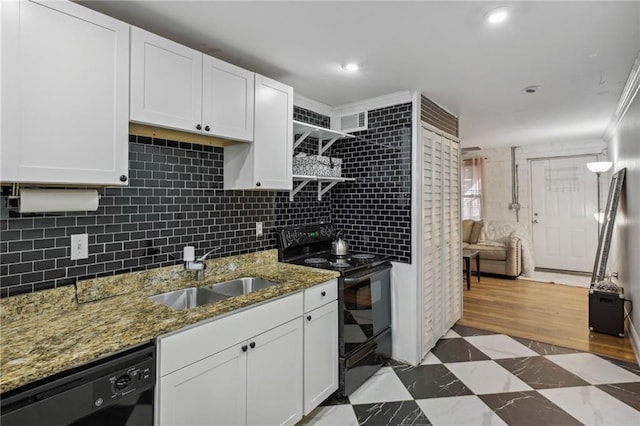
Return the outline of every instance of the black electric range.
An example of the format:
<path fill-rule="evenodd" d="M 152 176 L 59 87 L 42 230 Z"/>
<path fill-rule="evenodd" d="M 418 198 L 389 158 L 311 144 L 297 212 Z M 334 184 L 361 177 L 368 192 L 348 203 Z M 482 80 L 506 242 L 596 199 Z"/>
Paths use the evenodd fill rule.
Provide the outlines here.
<path fill-rule="evenodd" d="M 343 276 L 349 275 L 359 271 L 379 266 L 389 261 L 389 256 L 364 252 L 349 253 L 348 255 L 338 256 L 331 254 L 331 245 L 337 232 L 333 224 L 318 224 L 282 229 L 279 233 L 279 242 L 278 247 L 279 261 L 294 264 L 339 272 Z"/>
<path fill-rule="evenodd" d="M 377 371 L 391 355 L 392 338 L 391 333 L 391 265 L 388 256 L 364 252 L 339 256 L 331 255 L 331 246 L 337 232 L 333 224 L 328 223 L 282 229 L 279 233 L 279 261 L 304 266 L 340 272 L 338 280 L 339 395 L 348 396 Z"/>
<path fill-rule="evenodd" d="M 356 253 L 345 256 L 337 256 L 331 255 L 330 251 L 319 252 L 301 257 L 293 260 L 285 261 L 289 263 L 328 270 L 336 271 L 343 275 L 348 275 L 358 271 L 368 269 L 382 264 L 388 261 L 388 256 L 366 253 Z"/>

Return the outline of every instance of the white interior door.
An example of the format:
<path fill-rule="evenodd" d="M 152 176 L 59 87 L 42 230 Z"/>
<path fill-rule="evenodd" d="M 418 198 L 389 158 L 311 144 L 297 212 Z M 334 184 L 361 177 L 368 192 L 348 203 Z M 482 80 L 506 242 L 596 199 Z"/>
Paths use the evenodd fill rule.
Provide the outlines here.
<path fill-rule="evenodd" d="M 552 159 L 531 160 L 532 227 L 536 267 L 564 270 L 587 272 L 591 271 L 597 246 L 597 223 L 593 215 L 597 210 L 597 195 L 596 176 L 585 167 L 587 163 L 596 160 L 595 156 L 583 156 Z"/>

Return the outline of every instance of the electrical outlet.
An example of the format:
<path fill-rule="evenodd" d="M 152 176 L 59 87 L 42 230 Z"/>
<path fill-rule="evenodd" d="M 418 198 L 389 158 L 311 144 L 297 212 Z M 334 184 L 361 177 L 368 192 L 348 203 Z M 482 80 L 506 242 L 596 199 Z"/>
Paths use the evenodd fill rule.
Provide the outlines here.
<path fill-rule="evenodd" d="M 256 237 L 262 237 L 263 235 L 263 222 L 256 222 Z"/>
<path fill-rule="evenodd" d="M 84 259 L 88 258 L 88 234 L 77 234 L 75 235 L 71 235 L 71 260 L 75 260 Z"/>

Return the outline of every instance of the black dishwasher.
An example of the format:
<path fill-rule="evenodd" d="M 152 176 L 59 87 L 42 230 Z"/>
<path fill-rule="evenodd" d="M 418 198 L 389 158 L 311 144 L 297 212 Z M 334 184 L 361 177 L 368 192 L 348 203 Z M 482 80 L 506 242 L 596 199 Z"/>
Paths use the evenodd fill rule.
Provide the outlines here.
<path fill-rule="evenodd" d="M 0 422 L 3 426 L 58 425 L 89 426 L 153 426 L 153 410 L 155 375 L 155 346 L 149 343 L 128 349 L 116 354 L 52 376 L 4 393 L 0 397 Z"/>

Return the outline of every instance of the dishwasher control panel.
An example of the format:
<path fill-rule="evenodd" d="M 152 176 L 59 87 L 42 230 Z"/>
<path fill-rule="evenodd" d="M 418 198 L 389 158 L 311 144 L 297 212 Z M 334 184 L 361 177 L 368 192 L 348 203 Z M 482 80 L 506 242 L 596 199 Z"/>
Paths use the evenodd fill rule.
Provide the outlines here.
<path fill-rule="evenodd" d="M 130 366 L 116 371 L 93 382 L 93 400 L 94 408 L 98 408 L 113 401 L 115 401 L 133 392 L 140 391 L 154 386 L 155 380 L 154 359 L 148 359 L 136 363 Z"/>

